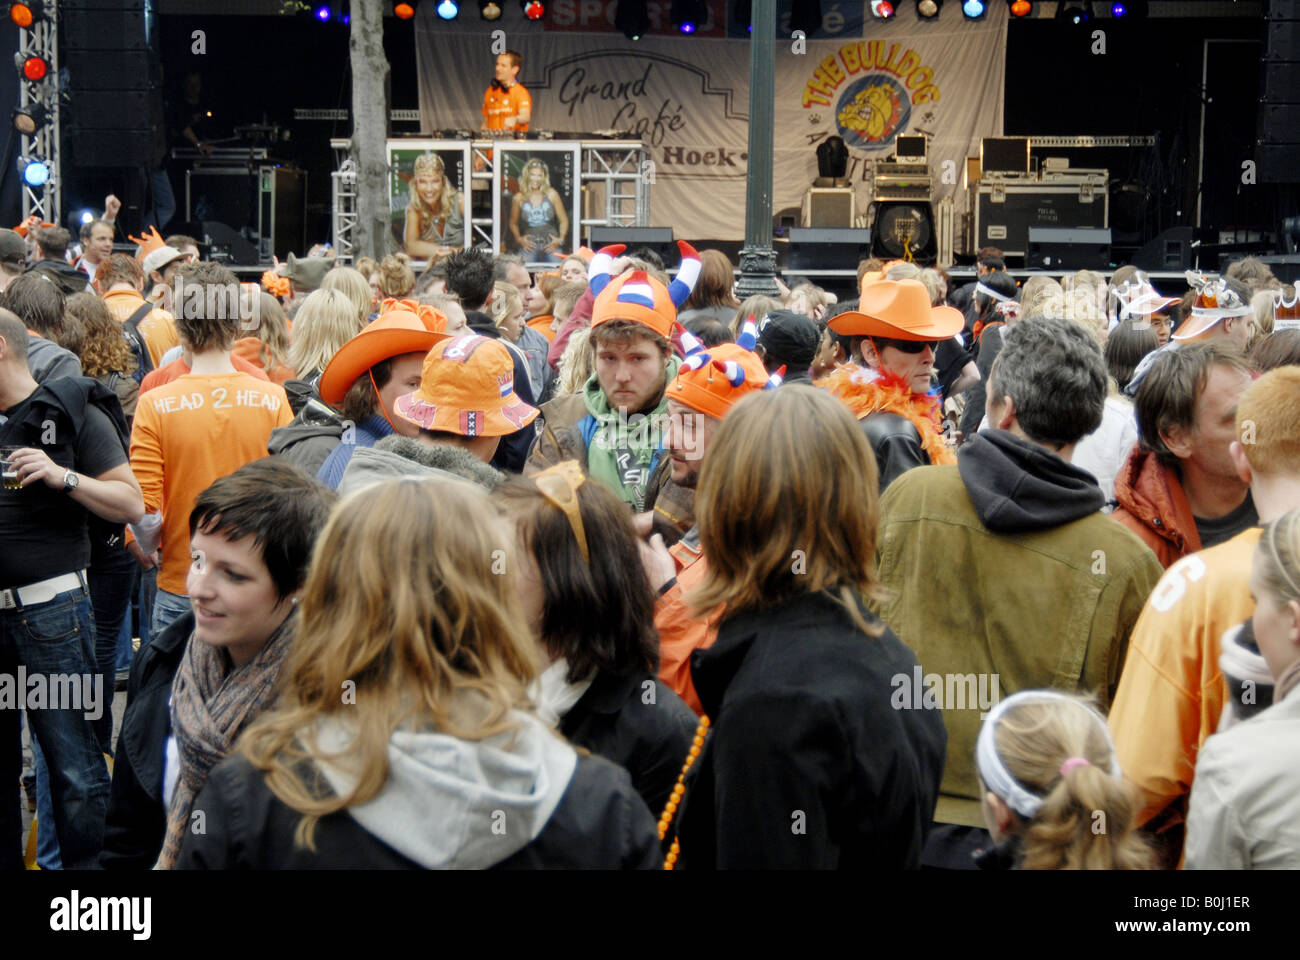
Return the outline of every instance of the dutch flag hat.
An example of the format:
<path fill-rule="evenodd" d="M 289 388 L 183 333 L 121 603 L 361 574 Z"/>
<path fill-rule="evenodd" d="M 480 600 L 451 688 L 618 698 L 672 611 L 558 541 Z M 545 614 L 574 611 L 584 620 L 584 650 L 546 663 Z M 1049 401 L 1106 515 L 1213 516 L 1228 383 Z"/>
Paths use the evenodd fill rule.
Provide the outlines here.
<path fill-rule="evenodd" d="M 626 245 L 618 244 L 601 248 L 592 259 L 588 271 L 589 284 L 594 297 L 592 327 L 614 320 L 621 320 L 640 323 L 666 339 L 670 338 L 676 319 L 677 311 L 690 295 L 699 277 L 702 264 L 697 251 L 685 241 L 677 241 L 682 258 L 677 277 L 667 286 L 642 270 L 636 270 L 614 279 L 609 272 L 612 261 L 626 250 Z"/>
<path fill-rule="evenodd" d="M 769 375 L 754 349 L 757 341 L 757 328 L 751 316 L 745 323 L 737 341 L 706 348 L 690 331 L 682 330 L 681 342 L 686 354 L 677 376 L 669 386 L 668 397 L 704 414 L 722 419 L 736 401 L 751 393 L 766 389 L 773 389 L 781 385 L 785 367 Z"/>

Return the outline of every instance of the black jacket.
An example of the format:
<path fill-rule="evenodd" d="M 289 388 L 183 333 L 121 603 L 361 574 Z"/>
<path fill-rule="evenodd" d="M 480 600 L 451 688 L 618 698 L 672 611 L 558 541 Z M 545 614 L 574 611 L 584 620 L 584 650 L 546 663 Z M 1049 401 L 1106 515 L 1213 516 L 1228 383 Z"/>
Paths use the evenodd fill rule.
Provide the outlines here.
<path fill-rule="evenodd" d="M 122 720 L 114 763 L 111 796 L 100 863 L 104 869 L 151 869 L 161 851 L 166 827 L 166 810 L 161 799 L 165 746 L 171 731 L 169 705 L 173 681 L 194 625 L 193 612 L 187 612 L 138 651 L 131 668 L 127 705 Z"/>
<path fill-rule="evenodd" d="M 316 853 L 296 846 L 293 837 L 301 816 L 281 802 L 266 786 L 265 777 L 241 755 L 234 755 L 214 768 L 194 804 L 206 814 L 204 834 L 186 834 L 177 864 L 178 869 L 242 870 L 302 869 L 420 869 L 416 863 L 372 835 L 344 810 L 320 819 L 314 835 Z M 599 757 L 579 757 L 573 777 L 549 821 L 533 841 L 491 869 L 656 869 L 663 863 L 654 823 L 636 794 L 625 771 Z"/>
<path fill-rule="evenodd" d="M 44 259 L 29 267 L 30 271 L 44 273 L 67 297 L 82 292 L 91 292 L 89 284 L 89 276 L 65 260 L 59 259 Z"/>
<path fill-rule="evenodd" d="M 879 472 L 879 488 L 882 493 L 896 478 L 912 468 L 930 464 L 930 458 L 923 448 L 921 436 L 916 426 L 909 420 L 901 415 L 885 411 L 878 411 L 867 416 L 859 422 L 876 458 Z"/>
<path fill-rule="evenodd" d="M 583 747 L 625 768 L 629 772 L 634 787 L 656 818 L 662 812 L 687 756 L 699 719 L 677 694 L 649 674 L 620 677 L 599 672 L 592 684 L 561 721 L 560 730 L 572 744 Z"/>
<path fill-rule="evenodd" d="M 518 431 L 502 437 L 495 455 L 490 462 L 491 466 L 503 471 L 517 474 L 522 472 L 538 433 L 538 421 Z M 533 394 L 526 362 L 518 352 L 507 348 L 514 366 L 514 392 L 526 404 L 537 406 Z M 502 335 L 489 315 L 478 311 L 466 311 L 468 327 L 476 334 L 500 340 Z"/>
<path fill-rule="evenodd" d="M 679 827 L 682 868 L 769 868 L 884 869 L 917 868 L 935 807 L 944 764 L 947 736 L 939 710 L 896 709 L 891 702 L 896 676 L 909 676 L 918 663 L 913 653 L 887 627 L 879 638 L 864 636 L 837 602 L 825 594 L 809 594 L 773 608 L 738 615 L 722 622 L 715 644 L 692 655 L 692 673 L 704 710 L 713 722 L 687 786 Z M 860 604 L 867 623 L 880 622 Z"/>

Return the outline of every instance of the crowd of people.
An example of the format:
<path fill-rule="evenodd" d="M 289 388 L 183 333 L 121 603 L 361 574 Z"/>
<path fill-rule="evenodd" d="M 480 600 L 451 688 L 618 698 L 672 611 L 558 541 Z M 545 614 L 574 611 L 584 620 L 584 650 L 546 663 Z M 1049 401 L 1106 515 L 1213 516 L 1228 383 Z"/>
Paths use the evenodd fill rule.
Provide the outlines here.
<path fill-rule="evenodd" d="M 339 266 L 327 256 L 292 257 L 252 285 L 202 257 L 193 238 L 145 233 L 135 255 L 111 252 L 112 225 L 92 222 L 73 258 L 66 230 L 36 224 L 0 235 L 0 737 L 3 741 L 0 866 L 52 869 L 537 868 L 1241 869 L 1300 866 L 1300 839 L 1289 818 L 1300 791 L 1300 369 L 1297 291 L 1248 258 L 1218 276 L 1189 272 L 1185 297 L 1163 296 L 1138 269 L 1014 280 L 997 250 L 980 251 L 975 282 L 954 288 L 944 270 L 864 260 L 852 301 L 807 284 L 740 302 L 727 255 L 680 243 L 681 263 L 666 266 L 652 250 L 582 249 L 534 277 L 520 258 L 460 249 L 417 266 L 403 255 Z M 76 676 L 107 699 L 73 703 L 52 678 Z M 36 815 L 25 859 L 20 780 Z M 31 770 L 22 772 L 22 722 L 30 728 Z M 113 689 L 128 692 L 116 725 Z"/>

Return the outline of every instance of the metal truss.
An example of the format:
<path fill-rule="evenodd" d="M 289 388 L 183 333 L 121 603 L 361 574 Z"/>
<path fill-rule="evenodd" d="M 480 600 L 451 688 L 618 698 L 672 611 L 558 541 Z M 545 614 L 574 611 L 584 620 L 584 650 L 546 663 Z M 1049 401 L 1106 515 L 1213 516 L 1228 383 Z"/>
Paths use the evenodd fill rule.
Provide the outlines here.
<path fill-rule="evenodd" d="M 43 104 L 49 120 L 30 137 L 20 135 L 20 155 L 41 160 L 47 165 L 49 176 L 44 186 L 32 187 L 20 178 L 22 190 L 22 210 L 24 220 L 35 213 L 42 221 L 58 223 L 61 215 L 60 109 L 58 85 L 59 73 L 57 50 L 57 3 L 48 3 L 45 8 L 45 18 L 28 28 L 19 30 L 21 57 L 40 56 L 48 65 L 46 77 L 40 81 L 30 81 L 20 73 L 20 92 L 19 107 L 24 110 Z"/>

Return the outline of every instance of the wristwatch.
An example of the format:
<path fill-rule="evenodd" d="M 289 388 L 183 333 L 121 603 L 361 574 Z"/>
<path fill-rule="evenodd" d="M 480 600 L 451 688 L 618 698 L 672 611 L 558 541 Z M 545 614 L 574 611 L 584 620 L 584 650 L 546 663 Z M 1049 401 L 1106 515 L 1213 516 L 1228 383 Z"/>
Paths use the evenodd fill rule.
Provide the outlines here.
<path fill-rule="evenodd" d="M 78 489 L 79 479 L 78 475 L 75 471 L 68 469 L 65 474 L 63 480 L 65 493 L 70 493 Z"/>

